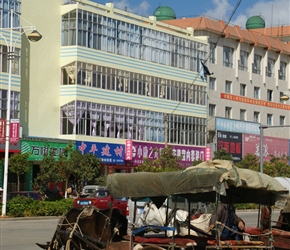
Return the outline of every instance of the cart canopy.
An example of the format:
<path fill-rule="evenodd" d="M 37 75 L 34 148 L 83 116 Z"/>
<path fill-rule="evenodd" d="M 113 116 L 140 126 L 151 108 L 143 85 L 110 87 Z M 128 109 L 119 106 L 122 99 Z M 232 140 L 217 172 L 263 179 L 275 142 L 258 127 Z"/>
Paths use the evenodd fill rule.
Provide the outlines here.
<path fill-rule="evenodd" d="M 285 199 L 285 197 L 288 192 L 277 180 L 265 174 L 251 170 L 238 168 L 230 161 L 223 160 L 205 161 L 197 166 L 190 167 L 182 171 L 154 173 L 150 172 L 124 173 L 118 173 L 107 175 L 107 186 L 112 196 L 117 198 L 122 197 L 130 197 L 134 199 L 149 197 L 157 204 L 161 204 L 168 196 L 177 195 L 183 196 L 193 202 L 216 202 L 217 194 L 221 201 L 227 203 L 254 203 L 268 205 L 274 205 L 277 200 Z"/>

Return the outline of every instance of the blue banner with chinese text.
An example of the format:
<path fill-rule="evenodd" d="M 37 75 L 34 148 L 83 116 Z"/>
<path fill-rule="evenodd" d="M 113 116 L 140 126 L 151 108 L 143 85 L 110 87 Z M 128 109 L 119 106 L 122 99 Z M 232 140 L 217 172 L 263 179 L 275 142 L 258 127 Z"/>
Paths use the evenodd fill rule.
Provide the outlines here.
<path fill-rule="evenodd" d="M 89 153 L 94 155 L 98 158 L 101 159 L 102 163 L 113 164 L 124 164 L 125 149 L 125 145 L 121 144 L 104 143 L 88 142 L 81 141 L 77 141 L 76 144 L 76 149 L 81 151 L 83 155 L 84 154 Z"/>

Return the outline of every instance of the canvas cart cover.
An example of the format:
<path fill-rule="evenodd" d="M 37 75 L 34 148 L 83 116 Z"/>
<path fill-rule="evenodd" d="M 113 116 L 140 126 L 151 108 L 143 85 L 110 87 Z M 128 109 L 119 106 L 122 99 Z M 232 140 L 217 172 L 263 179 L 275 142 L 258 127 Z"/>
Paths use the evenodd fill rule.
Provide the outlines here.
<path fill-rule="evenodd" d="M 216 198 L 216 193 L 220 194 L 221 201 L 228 203 L 255 203 L 269 205 L 275 204 L 276 200 L 288 192 L 277 180 L 265 174 L 245 169 L 236 168 L 231 161 L 218 160 L 204 162 L 196 166 L 190 167 L 182 171 L 154 173 L 150 172 L 141 172 L 125 174 L 126 173 L 117 173 L 108 175 L 107 180 L 107 186 L 110 192 L 113 197 L 123 197 L 140 198 L 149 197 L 155 202 L 164 200 L 171 195 L 181 195 L 193 201 L 205 201 L 214 202 Z"/>

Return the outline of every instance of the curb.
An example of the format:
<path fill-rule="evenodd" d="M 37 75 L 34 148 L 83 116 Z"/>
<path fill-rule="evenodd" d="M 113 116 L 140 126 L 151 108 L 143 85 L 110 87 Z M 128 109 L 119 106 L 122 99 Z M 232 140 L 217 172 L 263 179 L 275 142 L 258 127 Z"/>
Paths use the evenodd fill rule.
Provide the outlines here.
<path fill-rule="evenodd" d="M 0 215 L 0 222 L 3 221 L 10 221 L 25 220 L 37 220 L 52 219 L 58 219 L 62 217 L 60 216 L 46 216 L 30 217 L 1 217 Z"/>

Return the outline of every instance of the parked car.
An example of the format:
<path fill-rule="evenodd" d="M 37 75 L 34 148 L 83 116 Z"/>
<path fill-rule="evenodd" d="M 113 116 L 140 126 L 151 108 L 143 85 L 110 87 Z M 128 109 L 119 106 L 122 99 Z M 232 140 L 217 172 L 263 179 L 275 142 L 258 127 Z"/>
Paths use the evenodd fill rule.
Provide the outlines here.
<path fill-rule="evenodd" d="M 83 187 L 81 194 L 81 196 L 87 196 L 100 189 L 104 189 L 105 188 L 104 186 L 96 185 L 87 185 Z"/>
<path fill-rule="evenodd" d="M 100 189 L 96 190 L 87 196 L 82 196 L 74 199 L 73 203 L 73 207 L 78 209 L 82 208 L 86 206 L 94 206 L 100 209 L 108 209 L 112 206 L 113 209 L 117 211 L 124 216 L 126 216 L 127 210 L 127 200 L 126 198 L 120 199 L 116 199 L 111 197 L 109 191 L 106 189 Z"/>
<path fill-rule="evenodd" d="M 43 200 L 43 198 L 39 192 L 35 191 L 17 191 L 13 192 L 9 192 L 7 195 L 7 200 L 10 200 L 18 196 L 29 197 L 35 200 L 39 200 L 39 201 Z"/>

